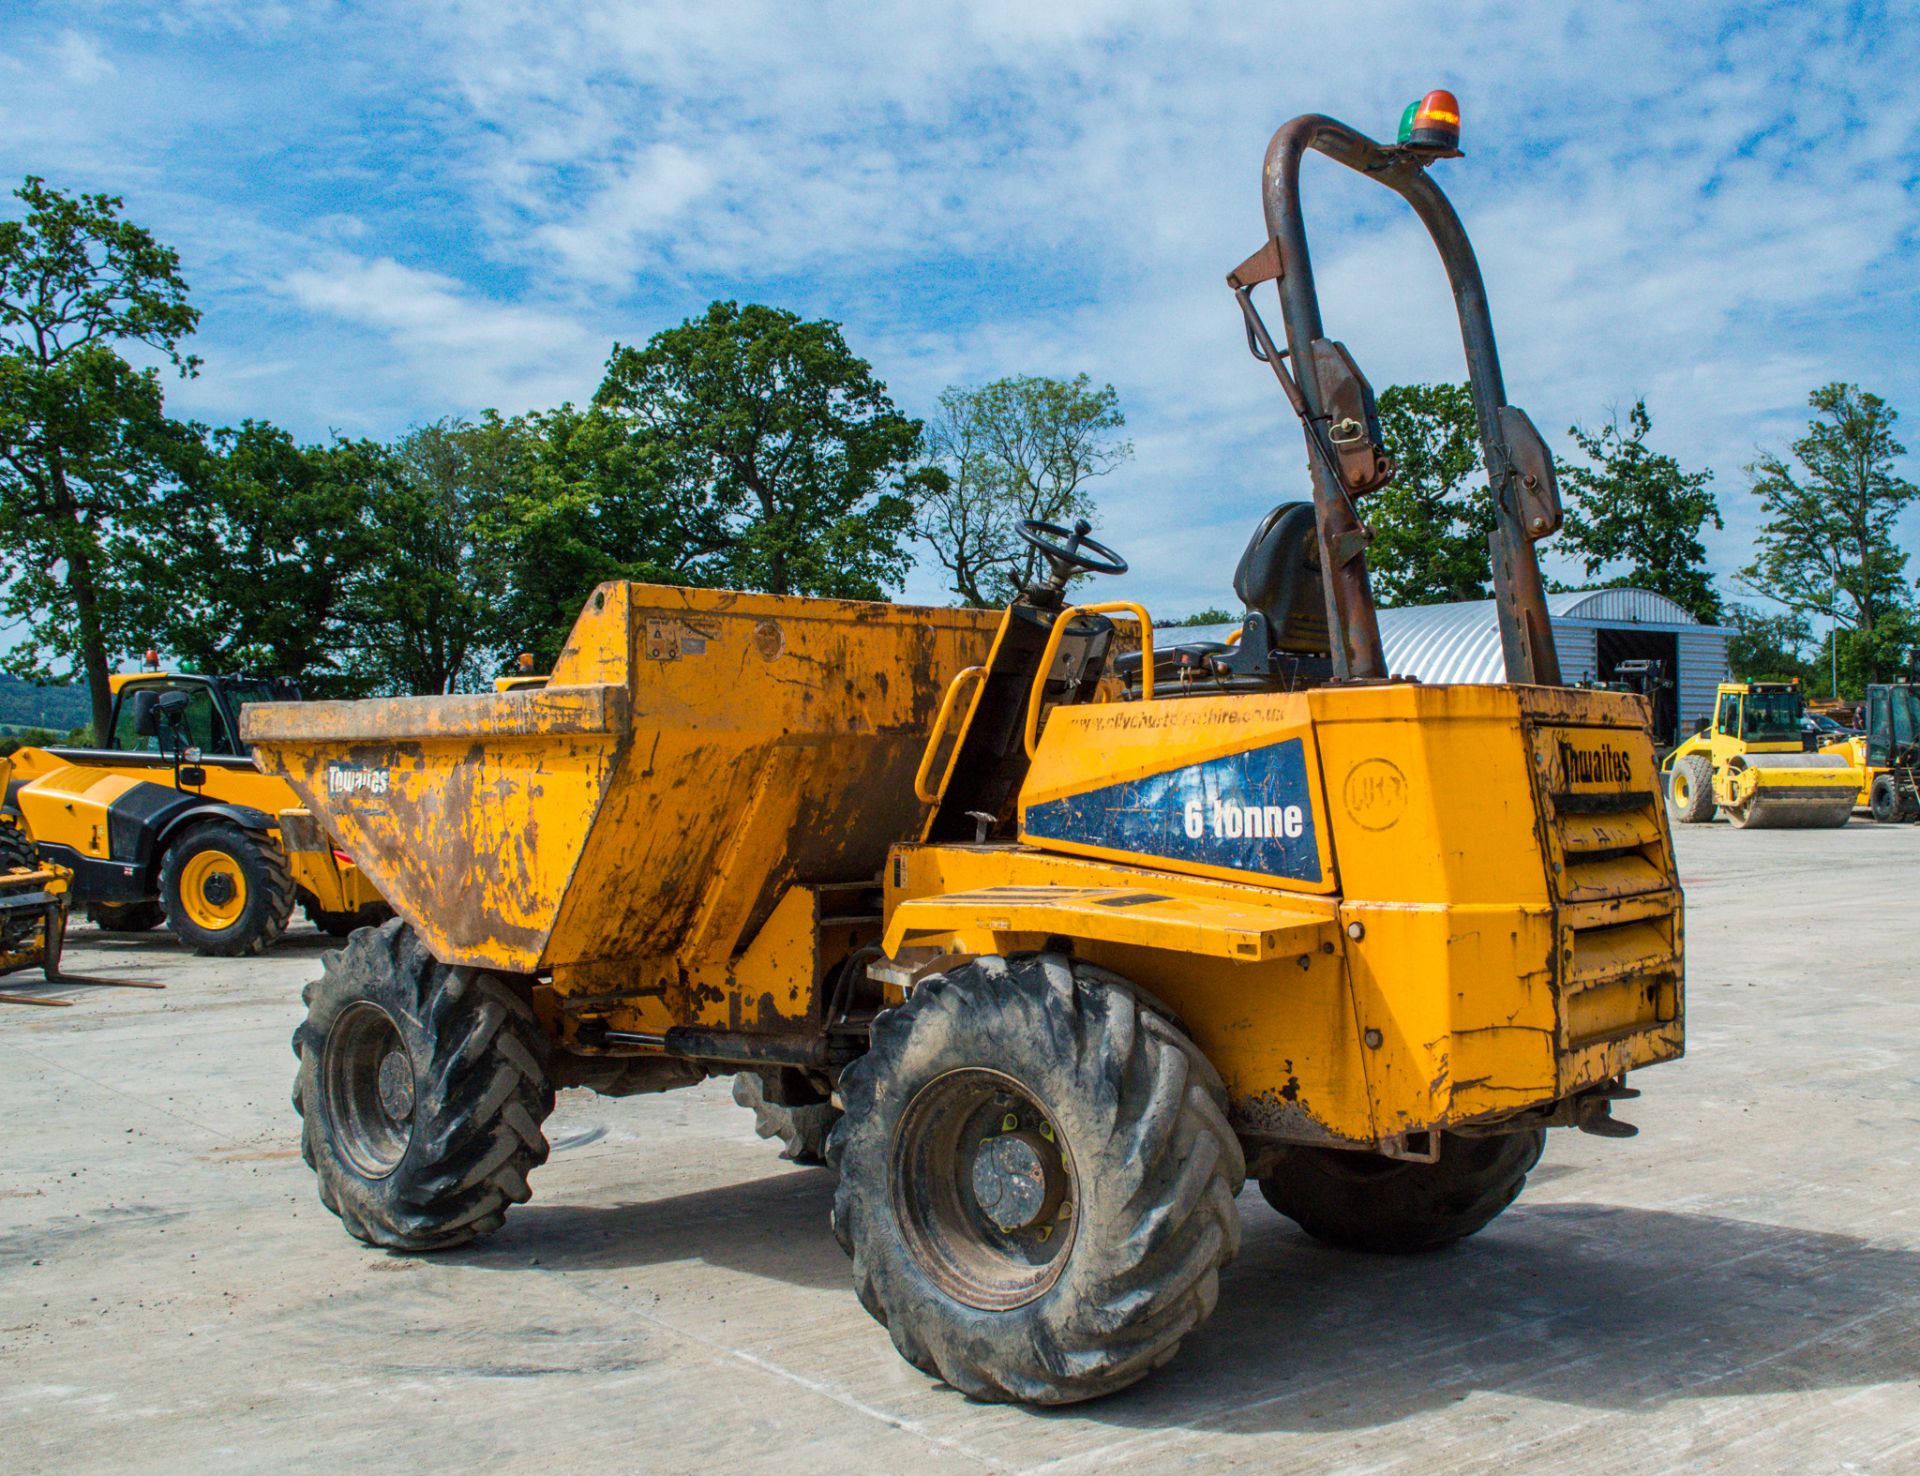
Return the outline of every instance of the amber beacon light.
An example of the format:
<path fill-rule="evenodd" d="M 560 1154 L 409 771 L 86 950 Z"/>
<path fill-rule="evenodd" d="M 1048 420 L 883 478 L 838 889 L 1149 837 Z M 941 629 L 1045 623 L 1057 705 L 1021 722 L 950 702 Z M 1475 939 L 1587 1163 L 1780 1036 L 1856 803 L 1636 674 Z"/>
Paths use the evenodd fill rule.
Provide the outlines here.
<path fill-rule="evenodd" d="M 1431 152 L 1440 157 L 1459 156 L 1460 122 L 1458 101 L 1450 91 L 1434 90 L 1408 106 L 1402 116 L 1398 133 L 1398 143 L 1412 149 Z"/>

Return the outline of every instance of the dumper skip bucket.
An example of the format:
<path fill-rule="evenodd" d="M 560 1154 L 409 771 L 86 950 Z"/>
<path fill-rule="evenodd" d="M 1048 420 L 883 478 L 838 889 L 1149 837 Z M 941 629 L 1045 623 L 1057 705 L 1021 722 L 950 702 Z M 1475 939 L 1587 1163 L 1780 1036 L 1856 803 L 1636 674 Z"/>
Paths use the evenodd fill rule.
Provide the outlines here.
<path fill-rule="evenodd" d="M 545 687 L 484 694 L 248 706 L 242 727 L 261 769 L 281 776 L 442 961 L 523 973 L 640 955 L 725 959 L 752 937 L 787 886 L 875 879 L 891 843 L 911 833 L 920 810 L 912 779 L 944 687 L 960 669 L 985 657 L 998 612 L 926 608 L 609 582 L 592 593 Z"/>

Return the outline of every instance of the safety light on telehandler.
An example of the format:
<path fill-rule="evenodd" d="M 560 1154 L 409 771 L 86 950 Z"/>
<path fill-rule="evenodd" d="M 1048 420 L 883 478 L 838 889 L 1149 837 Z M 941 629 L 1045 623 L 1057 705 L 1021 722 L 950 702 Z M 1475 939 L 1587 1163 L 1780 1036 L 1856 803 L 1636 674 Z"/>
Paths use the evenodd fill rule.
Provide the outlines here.
<path fill-rule="evenodd" d="M 1447 90 L 1433 90 L 1407 106 L 1400 122 L 1397 141 L 1402 146 L 1443 157 L 1458 157 L 1460 133 L 1459 105 L 1454 95 Z"/>

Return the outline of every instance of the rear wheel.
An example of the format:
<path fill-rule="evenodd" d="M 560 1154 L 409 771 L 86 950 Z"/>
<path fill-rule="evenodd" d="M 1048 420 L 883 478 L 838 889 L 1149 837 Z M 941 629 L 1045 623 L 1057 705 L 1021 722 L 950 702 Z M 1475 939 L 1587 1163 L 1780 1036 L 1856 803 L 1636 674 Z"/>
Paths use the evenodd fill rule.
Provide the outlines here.
<path fill-rule="evenodd" d="M 1478 1232 L 1515 1201 L 1544 1146 L 1543 1130 L 1491 1137 L 1466 1137 L 1443 1133 L 1440 1158 L 1431 1163 L 1388 1158 L 1370 1153 L 1304 1147 L 1292 1149 L 1260 1184 L 1270 1205 L 1317 1239 L 1344 1248 L 1380 1253 L 1409 1253 L 1436 1249 Z"/>
<path fill-rule="evenodd" d="M 182 942 L 202 955 L 233 956 L 259 954 L 282 937 L 294 908 L 295 890 L 282 853 L 270 837 L 244 829 L 228 820 L 208 820 L 193 826 L 169 847 L 161 868 L 160 892 L 169 927 Z"/>
<path fill-rule="evenodd" d="M 159 926 L 165 919 L 165 910 L 158 901 L 143 901 L 131 903 L 94 902 L 87 906 L 88 919 L 104 930 L 122 932 L 144 932 Z"/>
<path fill-rule="evenodd" d="M 1225 1116 L 1225 1093 L 1217 1073 L 1190 1040 L 1114 974 L 1053 954 L 981 958 L 920 982 L 907 1003 L 876 1018 L 871 1050 L 840 1077 L 846 1112 L 829 1145 L 841 1173 L 834 1209 L 835 1231 L 852 1256 L 856 1291 L 908 1362 L 978 1400 L 1061 1404 L 1113 1393 L 1167 1361 L 1216 1303 L 1219 1271 L 1239 1249 L 1240 1223 L 1234 1198 L 1245 1177 L 1242 1152 Z"/>
<path fill-rule="evenodd" d="M 1712 791 L 1712 769 L 1710 759 L 1698 754 L 1684 757 L 1676 761 L 1670 774 L 1668 794 L 1670 810 L 1676 819 L 1683 823 L 1703 823 L 1712 819 L 1715 807 Z"/>
<path fill-rule="evenodd" d="M 782 1158 L 804 1166 L 816 1166 L 825 1164 L 825 1147 L 829 1133 L 842 1114 L 828 1102 L 789 1108 L 768 1100 L 764 1081 L 757 1073 L 738 1074 L 734 1079 L 733 1096 L 736 1103 L 753 1111 L 757 1135 L 765 1139 L 777 1139 L 783 1145 Z"/>
<path fill-rule="evenodd" d="M 302 1154 L 317 1176 L 320 1199 L 355 1238 L 390 1249 L 420 1251 L 454 1247 L 501 1225 L 506 1209 L 529 1198 L 528 1174 L 549 1156 L 542 1125 L 555 1104 L 546 1064 L 546 1041 L 519 981 L 484 971 L 446 966 L 434 959 L 404 922 L 358 931 L 344 949 L 325 956 L 322 976 L 305 989 L 308 1017 L 292 1039 L 299 1066 L 292 1102 L 303 1118 Z"/>

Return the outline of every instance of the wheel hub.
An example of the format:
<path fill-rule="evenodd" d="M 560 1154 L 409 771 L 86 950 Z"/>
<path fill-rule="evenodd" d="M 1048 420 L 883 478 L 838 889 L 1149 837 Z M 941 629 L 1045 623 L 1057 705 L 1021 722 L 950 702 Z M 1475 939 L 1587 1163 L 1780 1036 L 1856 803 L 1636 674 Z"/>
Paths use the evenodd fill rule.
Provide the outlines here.
<path fill-rule="evenodd" d="M 1049 1156 L 1057 1164 L 1060 1153 L 1036 1133 L 1016 1130 L 986 1140 L 975 1155 L 971 1178 L 974 1195 L 983 1213 L 1003 1231 L 1010 1232 L 1026 1229 L 1049 1217 L 1061 1197 L 1060 1172 L 1050 1169 Z"/>
<path fill-rule="evenodd" d="M 203 887 L 203 896 L 208 903 L 215 907 L 223 907 L 232 902 L 236 894 L 236 889 L 232 876 L 225 872 L 213 872 L 208 877 Z"/>
<path fill-rule="evenodd" d="M 395 1050 L 388 1053 L 381 1061 L 378 1073 L 377 1089 L 381 1106 L 391 1118 L 398 1122 L 407 1121 L 411 1116 L 414 1104 L 414 1082 L 411 1062 L 403 1052 Z"/>

